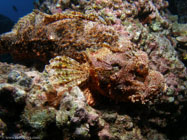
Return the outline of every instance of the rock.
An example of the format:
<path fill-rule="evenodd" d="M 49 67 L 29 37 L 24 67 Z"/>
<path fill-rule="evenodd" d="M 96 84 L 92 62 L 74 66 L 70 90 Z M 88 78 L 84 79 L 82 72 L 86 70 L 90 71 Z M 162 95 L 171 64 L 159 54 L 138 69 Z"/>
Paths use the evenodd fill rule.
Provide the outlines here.
<path fill-rule="evenodd" d="M 16 87 L 10 84 L 0 84 L 0 94 L 1 98 L 7 97 L 10 99 L 6 99 L 7 101 L 12 102 L 13 99 L 13 102 L 20 104 L 25 103 L 25 99 L 27 94 L 24 90 L 18 87 Z"/>
<path fill-rule="evenodd" d="M 180 36 L 175 39 L 181 43 L 187 43 L 187 36 Z"/>
<path fill-rule="evenodd" d="M 18 85 L 28 88 L 30 87 L 32 83 L 32 79 L 25 74 L 25 73 L 13 70 L 13 71 L 10 72 L 8 76 L 8 83 L 16 83 L 16 81 Z"/>
<path fill-rule="evenodd" d="M 22 116 L 22 120 L 27 124 L 34 129 L 39 130 L 45 129 L 46 127 L 46 126 L 55 121 L 56 112 L 54 108 L 41 109 L 29 108 L 25 108 L 24 112 Z"/>
<path fill-rule="evenodd" d="M 10 83 L 14 83 L 18 81 L 21 77 L 21 73 L 17 71 L 15 71 L 13 70 L 10 74 L 9 72 L 8 79 L 9 84 Z"/>
<path fill-rule="evenodd" d="M 7 126 L 6 123 L 4 123 L 0 118 L 0 138 L 3 138 L 5 135 L 7 130 Z"/>

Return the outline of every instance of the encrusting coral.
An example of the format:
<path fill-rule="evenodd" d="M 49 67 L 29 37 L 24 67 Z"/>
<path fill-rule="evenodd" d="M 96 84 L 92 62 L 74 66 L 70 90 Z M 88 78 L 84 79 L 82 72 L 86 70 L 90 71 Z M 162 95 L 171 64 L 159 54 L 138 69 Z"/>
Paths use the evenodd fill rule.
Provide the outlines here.
<path fill-rule="evenodd" d="M 88 103 L 91 105 L 95 104 L 94 93 L 99 93 L 117 101 L 128 101 L 145 103 L 146 102 L 151 102 L 166 90 L 164 79 L 161 73 L 151 70 L 148 65 L 148 58 L 147 53 L 137 50 L 135 45 L 130 42 L 126 36 L 117 32 L 113 26 L 107 25 L 96 16 L 83 14 L 78 12 L 71 12 L 63 14 L 58 13 L 53 15 L 44 14 L 38 11 L 35 11 L 19 20 L 11 32 L 1 36 L 0 45 L 0 54 L 8 52 L 16 59 L 20 60 L 29 59 L 37 59 L 48 64 L 48 60 L 54 57 L 54 59 L 50 60 L 50 64 L 46 66 L 45 71 L 48 72 L 49 81 L 61 94 L 57 95 L 60 99 L 63 90 L 68 90 L 68 89 L 78 85 L 83 85 L 86 80 L 86 86 L 84 86 L 85 94 L 88 99 Z M 127 39 L 125 41 L 121 40 L 125 38 Z"/>

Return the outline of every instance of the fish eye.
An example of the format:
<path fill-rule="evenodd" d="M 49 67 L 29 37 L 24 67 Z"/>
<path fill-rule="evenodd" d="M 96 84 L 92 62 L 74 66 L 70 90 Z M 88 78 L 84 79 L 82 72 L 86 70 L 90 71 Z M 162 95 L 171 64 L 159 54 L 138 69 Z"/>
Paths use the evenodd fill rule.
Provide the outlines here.
<path fill-rule="evenodd" d="M 144 69 L 144 65 L 142 64 L 140 64 L 139 67 L 140 70 Z"/>
<path fill-rule="evenodd" d="M 112 65 L 113 70 L 117 71 L 121 69 L 121 66 L 119 64 L 115 63 L 113 64 Z"/>

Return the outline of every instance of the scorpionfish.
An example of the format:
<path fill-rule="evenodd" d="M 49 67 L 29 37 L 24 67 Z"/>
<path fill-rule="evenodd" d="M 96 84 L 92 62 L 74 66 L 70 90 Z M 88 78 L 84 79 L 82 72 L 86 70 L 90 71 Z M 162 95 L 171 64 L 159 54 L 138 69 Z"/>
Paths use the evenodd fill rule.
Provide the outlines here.
<path fill-rule="evenodd" d="M 72 87 L 79 86 L 84 92 L 89 105 L 95 105 L 97 99 L 96 95 L 101 95 L 108 98 L 116 102 L 136 102 L 141 103 L 152 102 L 160 96 L 166 89 L 164 77 L 160 72 L 150 69 L 149 64 L 148 56 L 145 52 L 138 50 L 134 44 L 124 34 L 120 34 L 113 26 L 108 24 L 100 18 L 95 15 L 88 14 L 88 15 L 77 12 L 57 13 L 59 14 L 49 15 L 36 10 L 20 19 L 11 32 L 1 35 L 0 40 L 0 54 L 9 53 L 14 59 L 19 61 L 24 60 L 37 60 L 38 63 L 42 62 L 46 65 L 44 71 L 45 75 L 47 73 L 50 84 L 56 89 L 60 89 L 67 90 Z"/>

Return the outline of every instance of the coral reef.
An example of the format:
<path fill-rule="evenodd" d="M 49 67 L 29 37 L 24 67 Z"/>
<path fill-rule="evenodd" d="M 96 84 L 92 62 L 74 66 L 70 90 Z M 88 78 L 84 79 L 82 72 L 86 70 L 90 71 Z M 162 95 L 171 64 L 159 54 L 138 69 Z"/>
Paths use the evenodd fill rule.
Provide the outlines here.
<path fill-rule="evenodd" d="M 177 48 L 176 49 L 179 53 L 179 58 L 183 61 L 186 66 L 187 64 L 187 52 L 186 48 L 187 44 L 187 24 L 182 24 L 177 22 L 178 18 L 176 16 L 172 16 L 169 18 L 171 18 L 173 23 L 172 26 L 172 33 L 174 37 L 175 35 L 177 46 L 176 44 Z"/>
<path fill-rule="evenodd" d="M 171 14 L 178 15 L 179 19 L 178 18 L 179 23 L 186 23 L 187 21 L 187 10 L 186 12 L 187 5 L 187 1 L 179 0 L 168 0 L 169 2 L 169 10 L 173 13 Z"/>
<path fill-rule="evenodd" d="M 5 71 L 1 74 L 6 76 L 8 72 L 9 73 L 7 77 L 4 77 L 4 81 L 0 85 L 0 95 L 1 99 L 7 99 L 4 101 L 1 100 L 0 107 L 1 105 L 1 110 L 0 114 L 2 119 L 1 124 L 0 135 L 2 139 L 12 138 L 35 139 L 59 139 L 59 137 L 70 140 L 77 139 L 111 139 L 109 140 L 118 139 L 130 139 L 128 138 L 137 139 L 145 139 L 145 136 L 141 135 L 141 130 L 138 128 L 133 120 L 130 116 L 121 114 L 116 112 L 107 111 L 102 109 L 95 109 L 90 106 L 86 103 L 86 99 L 83 93 L 80 88 L 75 86 L 70 90 L 65 92 L 62 96 L 59 107 L 55 108 L 49 105 L 48 104 L 47 96 L 45 92 L 47 85 L 49 88 L 50 85 L 47 81 L 47 79 L 43 73 L 40 73 L 33 70 L 29 70 L 23 66 L 19 65 L 6 64 L 0 63 L 2 67 L 0 68 L 3 72 L 4 66 L 10 70 Z M 19 85 L 19 80 L 24 80 L 26 75 L 32 82 L 29 88 L 26 84 Z M 159 135 L 156 131 L 154 135 Z M 27 83 L 27 80 L 26 80 L 22 83 Z M 111 106 L 119 106 L 113 104 Z M 120 127 L 123 128 L 120 132 Z M 19 74 L 18 78 L 15 77 Z M 8 120 L 12 118 L 12 121 Z M 14 130 L 14 133 L 10 132 Z M 121 132 L 124 135 L 120 135 Z"/>
<path fill-rule="evenodd" d="M 13 64 L 8 64 L 5 62 L 0 62 L 0 139 L 12 138 L 33 139 L 57 139 L 61 138 L 67 140 L 130 140 L 150 140 L 154 139 L 171 140 L 181 140 L 186 138 L 187 130 L 186 124 L 187 94 L 186 43 L 186 24 L 177 23 L 177 16 L 170 15 L 167 10 L 168 2 L 164 0 L 89 0 L 40 0 L 34 4 L 36 9 L 31 13 L 21 18 L 11 31 L 0 36 L 0 55 L 11 55 Z"/>

